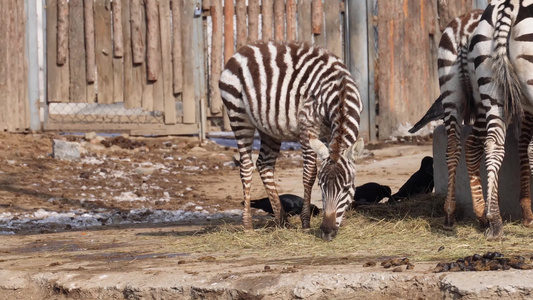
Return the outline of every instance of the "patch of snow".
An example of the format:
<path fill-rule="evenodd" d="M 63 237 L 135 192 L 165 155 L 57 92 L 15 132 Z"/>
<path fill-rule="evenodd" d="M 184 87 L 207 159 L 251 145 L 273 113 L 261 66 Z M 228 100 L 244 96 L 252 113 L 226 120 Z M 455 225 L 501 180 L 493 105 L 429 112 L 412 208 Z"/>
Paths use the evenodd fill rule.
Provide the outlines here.
<path fill-rule="evenodd" d="M 83 163 L 95 165 L 103 164 L 104 162 L 104 161 L 95 157 L 85 157 L 80 161 Z"/>

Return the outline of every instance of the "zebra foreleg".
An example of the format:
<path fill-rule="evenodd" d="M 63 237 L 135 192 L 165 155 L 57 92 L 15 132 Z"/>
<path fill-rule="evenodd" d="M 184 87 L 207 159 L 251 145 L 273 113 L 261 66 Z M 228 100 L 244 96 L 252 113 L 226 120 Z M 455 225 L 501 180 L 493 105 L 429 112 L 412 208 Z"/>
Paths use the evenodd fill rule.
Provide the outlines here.
<path fill-rule="evenodd" d="M 315 182 L 317 174 L 317 166 L 316 164 L 317 154 L 310 148 L 308 140 L 307 142 L 302 142 L 303 166 L 303 174 L 304 196 L 304 203 L 301 215 L 302 227 L 305 229 L 310 228 L 310 208 L 311 196 L 312 188 Z"/>
<path fill-rule="evenodd" d="M 259 172 L 264 186 L 269 198 L 275 216 L 276 224 L 283 227 L 285 224 L 285 212 L 280 202 L 279 196 L 275 185 L 274 176 L 275 165 L 280 149 L 281 142 L 273 139 L 266 135 L 261 134 L 261 144 L 260 153 L 256 163 Z"/>
<path fill-rule="evenodd" d="M 467 169 L 469 177 L 471 194 L 474 212 L 479 222 L 480 227 L 482 230 L 487 229 L 489 225 L 487 220 L 485 211 L 486 207 L 481 183 L 480 168 L 483 155 L 483 139 L 485 135 L 485 123 L 478 120 L 474 125 L 472 131 L 468 137 L 465 146 L 465 154 Z"/>
<path fill-rule="evenodd" d="M 446 159 L 448 170 L 448 184 L 447 195 L 444 206 L 445 214 L 444 229 L 449 230 L 453 230 L 455 223 L 455 212 L 456 208 L 455 189 L 457 167 L 461 153 L 460 132 L 460 126 L 454 117 L 448 119 L 450 122 L 447 132 L 447 144 Z"/>
<path fill-rule="evenodd" d="M 528 226 L 533 226 L 533 214 L 531 208 L 530 183 L 531 177 L 530 177 L 533 170 L 530 166 L 533 161 L 533 154 L 530 147 L 531 145 L 532 147 L 531 140 L 533 133 L 533 114 L 526 112 L 524 118 L 521 124 L 521 133 L 518 146 L 521 170 L 520 175 L 521 180 L 520 189 L 520 204 L 522 211 L 523 221 L 523 225 Z"/>

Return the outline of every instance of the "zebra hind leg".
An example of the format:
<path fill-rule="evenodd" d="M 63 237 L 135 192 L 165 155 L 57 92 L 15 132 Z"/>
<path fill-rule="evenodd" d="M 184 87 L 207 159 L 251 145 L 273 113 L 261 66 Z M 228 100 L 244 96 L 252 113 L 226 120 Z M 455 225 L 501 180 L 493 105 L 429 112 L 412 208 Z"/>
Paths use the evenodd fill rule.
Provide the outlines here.
<path fill-rule="evenodd" d="M 265 134 L 260 133 L 261 141 L 261 146 L 259 156 L 256 163 L 259 173 L 268 196 L 275 216 L 276 224 L 279 226 L 284 226 L 286 216 L 283 207 L 280 202 L 279 196 L 275 185 L 274 176 L 275 165 L 280 149 L 281 142 L 273 139 Z"/>
<path fill-rule="evenodd" d="M 479 222 L 480 229 L 485 230 L 488 228 L 489 224 L 486 215 L 486 206 L 481 183 L 480 168 L 483 155 L 483 142 L 485 135 L 485 126 L 484 119 L 479 119 L 475 123 L 471 132 L 467 139 L 465 146 L 465 155 L 468 174 L 469 178 L 473 208 L 475 214 Z"/>
<path fill-rule="evenodd" d="M 455 194 L 456 172 L 461 152 L 460 133 L 460 127 L 455 118 L 448 118 L 450 123 L 447 127 L 447 142 L 446 159 L 448 170 L 448 184 L 447 195 L 444 206 L 445 214 L 446 214 L 443 228 L 446 230 L 453 230 L 455 223 L 455 215 L 456 205 Z"/>
<path fill-rule="evenodd" d="M 303 174 L 304 196 L 304 203 L 301 215 L 302 228 L 306 229 L 310 228 L 310 221 L 311 217 L 310 212 L 310 207 L 312 188 L 315 182 L 317 174 L 317 167 L 316 163 L 317 155 L 310 147 L 309 140 L 302 136 L 300 140 L 301 143 L 303 159 Z"/>
<path fill-rule="evenodd" d="M 252 147 L 254 138 L 255 128 L 250 128 L 244 129 L 240 126 L 238 131 L 234 130 L 240 156 L 240 176 L 243 188 L 244 205 L 243 218 L 243 224 L 245 229 L 249 230 L 253 229 L 251 207 L 251 196 L 250 192 L 251 186 L 253 169 L 252 154 Z"/>
<path fill-rule="evenodd" d="M 533 134 L 533 114 L 526 112 L 524 118 L 521 124 L 521 131 L 518 148 L 520 161 L 520 179 L 520 204 L 522 211 L 523 221 L 522 219 L 523 225 L 528 227 L 533 225 L 533 214 L 531 208 L 530 183 L 532 170 L 531 165 L 533 158 L 531 139 Z"/>

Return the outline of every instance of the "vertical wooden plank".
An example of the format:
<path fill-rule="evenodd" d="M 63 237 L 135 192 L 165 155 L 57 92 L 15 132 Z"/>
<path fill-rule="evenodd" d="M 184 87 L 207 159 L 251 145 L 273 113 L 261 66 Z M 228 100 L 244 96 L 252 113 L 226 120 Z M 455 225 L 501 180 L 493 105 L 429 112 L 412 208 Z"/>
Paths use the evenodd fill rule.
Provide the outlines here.
<path fill-rule="evenodd" d="M 18 91 L 17 100 L 17 119 L 18 117 L 17 128 L 19 131 L 23 131 L 28 128 L 27 124 L 29 124 L 28 119 L 29 114 L 27 108 L 28 101 L 27 94 L 27 76 L 26 53 L 24 43 L 25 45 L 25 24 L 26 20 L 24 16 L 24 1 L 17 1 L 15 14 L 16 16 L 16 23 L 17 29 L 16 33 L 18 42 L 16 50 L 17 62 L 17 93 Z"/>
<path fill-rule="evenodd" d="M 0 111 L 0 131 L 3 131 L 7 129 L 8 119 L 8 108 L 7 103 L 9 98 L 8 71 L 8 47 L 9 43 L 0 43 Z M 8 40 L 8 30 L 7 25 L 9 21 L 8 8 L 7 1 L 0 1 L 0 24 L 3 26 L 0 26 L 0 39 L 4 40 Z"/>
<path fill-rule="evenodd" d="M 122 5 L 121 0 L 117 0 L 113 2 L 112 6 L 113 24 L 113 36 L 114 56 L 117 58 L 122 58 L 124 50 L 122 22 Z"/>
<path fill-rule="evenodd" d="M 171 5 L 172 13 L 172 32 L 173 36 L 172 41 L 172 51 L 173 73 L 173 91 L 175 95 L 182 92 L 183 75 L 182 58 L 182 51 L 181 28 L 181 8 L 182 6 L 181 1 L 172 1 Z M 215 1 L 216 4 L 217 2 L 221 8 L 220 0 Z"/>
<path fill-rule="evenodd" d="M 112 43 L 111 38 L 111 8 L 109 0 L 96 0 L 94 4 L 95 37 L 97 74 L 98 96 L 97 94 L 98 103 L 107 104 L 113 103 L 114 92 L 113 71 Z"/>
<path fill-rule="evenodd" d="M 48 85 L 47 90 L 47 98 L 48 102 L 68 102 L 69 94 L 69 85 L 64 83 L 69 82 L 69 70 L 68 61 L 60 67 L 57 63 L 57 0 L 47 0 L 46 11 L 47 32 L 46 36 L 47 54 L 47 81 Z"/>
<path fill-rule="evenodd" d="M 286 22 L 287 30 L 286 28 L 287 40 L 290 41 L 296 41 L 296 4 L 295 0 L 286 0 Z"/>
<path fill-rule="evenodd" d="M 276 41 L 285 41 L 285 0 L 274 0 L 274 37 Z"/>
<path fill-rule="evenodd" d="M 124 78 L 123 65 L 123 57 L 119 57 L 113 56 L 113 102 L 116 103 L 120 102 L 124 102 L 124 91 L 123 82 Z M 119 0 L 115 0 L 116 2 L 121 1 Z M 123 51 L 122 54 L 123 56 Z"/>
<path fill-rule="evenodd" d="M 377 19 L 378 21 L 378 13 L 377 8 L 378 4 L 378 0 L 367 0 L 367 44 L 368 60 L 367 58 L 368 66 L 368 91 L 367 89 L 368 96 L 366 101 L 367 113 L 365 114 L 369 121 L 364 123 L 368 125 L 368 135 L 370 142 L 378 139 L 378 132 L 376 124 L 377 93 L 377 86 L 376 77 L 377 73 L 375 70 L 377 67 L 377 54 L 378 49 L 377 44 L 377 38 L 376 34 L 378 26 Z M 361 96 L 364 100 L 364 95 Z"/>
<path fill-rule="evenodd" d="M 147 63 L 143 63 L 141 66 L 142 70 L 141 74 L 142 90 L 142 108 L 147 111 L 154 111 L 154 103 L 153 99 L 154 95 L 154 81 L 148 80 L 147 73 Z M 147 22 L 142 21 L 141 26 L 141 38 L 142 36 L 141 44 L 146 46 L 147 40 Z M 146 7 L 142 5 L 141 9 L 141 13 L 142 17 L 141 20 L 146 20 Z M 143 47 L 144 52 L 147 51 L 147 47 Z M 146 52 L 145 52 L 143 57 L 146 57 Z"/>
<path fill-rule="evenodd" d="M 251 43 L 257 41 L 259 37 L 259 18 L 260 8 L 259 1 L 250 1 L 248 5 L 248 43 Z"/>
<path fill-rule="evenodd" d="M 340 4 L 339 0 L 328 0 L 330 1 L 325 1 L 324 6 L 326 22 L 326 33 L 327 47 L 332 53 L 341 58 L 342 58 L 342 44 L 340 22 L 341 18 L 340 11 Z"/>
<path fill-rule="evenodd" d="M 222 65 L 222 59 L 223 55 L 222 48 L 222 8 L 221 1 L 214 1 L 210 9 L 212 18 L 212 32 L 211 55 L 211 65 L 210 88 L 210 97 L 211 101 L 210 110 L 212 114 L 218 114 L 222 112 L 222 105 L 219 87 L 218 86 Z"/>
<path fill-rule="evenodd" d="M 264 41 L 268 41 L 273 39 L 273 0 L 262 0 L 262 40 Z"/>
<path fill-rule="evenodd" d="M 84 20 L 85 52 L 86 56 L 85 60 L 86 70 L 86 78 L 87 82 L 86 89 L 86 103 L 94 103 L 96 100 L 96 92 L 95 88 L 96 74 L 96 68 L 94 26 L 94 0 L 84 0 Z"/>
<path fill-rule="evenodd" d="M 246 45 L 248 28 L 247 27 L 247 11 L 246 0 L 236 0 L 236 30 L 237 34 L 236 49 L 240 49 L 242 46 Z"/>
<path fill-rule="evenodd" d="M 202 9 L 205 10 L 210 10 L 210 7 L 213 5 L 211 0 L 203 0 L 202 3 Z M 214 0 L 217 2 L 220 0 Z"/>
<path fill-rule="evenodd" d="M 87 100 L 86 87 L 87 85 L 85 64 L 86 60 L 84 28 L 84 13 L 83 0 L 69 0 L 69 41 L 70 87 L 70 102 L 86 102 Z"/>
<path fill-rule="evenodd" d="M 159 80 L 158 79 L 160 67 L 158 63 L 157 54 L 160 50 L 158 46 L 159 35 L 158 26 L 159 19 L 158 15 L 157 0 L 145 0 L 146 11 L 147 29 L 147 54 L 146 58 L 147 62 L 147 76 L 148 80 L 153 81 Z"/>
<path fill-rule="evenodd" d="M 194 88 L 195 110 L 194 114 L 196 123 L 200 123 L 202 121 L 201 116 L 206 115 L 205 104 L 203 108 L 201 103 L 205 103 L 207 97 L 206 90 L 207 90 L 206 83 L 206 78 L 205 74 L 206 66 L 204 30 L 203 23 L 203 19 L 199 17 L 195 17 L 192 19 L 193 33 L 193 45 L 192 50 L 194 54 L 193 59 L 194 70 L 193 75 Z M 200 128 L 203 124 L 199 124 L 198 128 L 200 133 Z"/>
<path fill-rule="evenodd" d="M 130 15 L 130 6 L 131 4 L 129 0 L 121 0 L 121 20 L 122 24 L 123 52 L 123 71 L 124 79 L 123 77 L 124 90 L 123 88 L 124 106 L 126 108 L 132 108 L 136 107 L 133 102 L 133 64 L 131 44 L 131 38 Z"/>
<path fill-rule="evenodd" d="M 183 91 L 182 95 L 183 107 L 183 123 L 188 124 L 196 123 L 196 106 L 195 95 L 194 76 L 191 75 L 194 74 L 193 29 L 193 12 L 195 5 L 195 0 L 184 0 L 183 5 L 181 18 L 182 24 L 182 34 L 183 56 Z M 231 5 L 231 9 L 226 16 L 233 16 L 233 5 Z M 233 24 L 233 17 L 225 19 L 231 19 L 231 24 Z M 231 26 L 231 33 L 233 33 L 233 26 Z M 231 50 L 233 50 L 233 42 L 231 44 Z M 226 1 L 227 5 L 230 1 Z M 233 35 L 232 36 L 231 41 L 233 41 Z M 226 9 L 230 9 L 227 6 Z"/>
<path fill-rule="evenodd" d="M 165 124 L 175 124 L 176 122 L 175 98 L 173 94 L 173 68 L 170 63 L 172 59 L 171 42 L 171 23 L 170 4 L 169 0 L 159 0 L 159 8 L 161 41 L 162 57 L 163 94 L 164 106 L 164 120 Z"/>
<path fill-rule="evenodd" d="M 233 15 L 234 17 L 234 11 L 233 0 L 225 0 L 224 9 L 224 48 L 225 62 L 233 55 L 235 50 L 234 47 L 234 20 Z M 182 24 L 184 24 L 184 20 L 182 20 Z M 185 43 L 183 46 L 185 47 Z"/>
<path fill-rule="evenodd" d="M 138 108 L 142 107 L 142 75 L 141 77 L 142 68 L 140 64 L 135 64 L 133 60 L 133 41 L 132 30 L 134 26 L 132 19 L 132 12 L 131 8 L 136 1 L 122 0 L 122 13 L 124 49 L 124 94 L 125 108 Z"/>
<path fill-rule="evenodd" d="M 18 41 L 16 35 L 16 3 L 15 1 L 8 1 L 8 25 L 7 23 L 8 31 L 8 41 L 12 41 L 8 45 L 8 69 L 9 73 L 8 86 L 9 84 L 8 93 L 8 117 L 7 115 L 8 123 L 8 130 L 12 132 L 16 130 L 18 125 L 17 113 L 18 105 L 17 107 L 18 97 L 17 89 L 18 90 L 16 74 L 17 70 L 17 55 L 16 51 Z"/>
<path fill-rule="evenodd" d="M 131 28 L 132 49 L 133 55 L 133 62 L 136 64 L 140 64 L 144 63 L 145 57 L 143 39 L 142 29 L 143 19 L 143 0 L 132 0 L 130 8 Z"/>
<path fill-rule="evenodd" d="M 317 35 L 322 34 L 323 30 L 323 7 L 322 0 L 313 0 L 312 5 L 312 28 L 313 34 Z"/>
<path fill-rule="evenodd" d="M 68 58 L 68 47 L 69 17 L 68 4 L 67 0 L 58 0 L 57 5 L 57 40 L 57 64 L 61 65 L 65 64 Z"/>
<path fill-rule="evenodd" d="M 23 18 L 26 22 L 26 39 L 27 67 L 28 72 L 27 81 L 28 99 L 27 104 L 29 127 L 31 131 L 37 131 L 41 129 L 41 120 L 39 112 L 39 94 L 41 89 L 39 82 L 39 73 L 40 69 L 39 62 L 39 50 L 41 43 L 38 37 L 38 31 L 42 23 L 38 21 L 37 6 L 37 0 L 26 0 L 26 14 L 27 18 Z M 2 53 L 0 49 L 0 64 L 2 64 Z M 0 115 L 0 131 L 2 126 L 2 118 Z M 4 76 L 0 68 L 0 77 Z M 0 105 L 0 114 L 2 114 L 1 103 Z M 0 11 L 3 9 L 2 5 L 0 3 Z M 34 47 L 30 47 L 27 45 L 38 45 Z M 0 90 L 2 90 L 1 81 L 0 83 Z M 0 37 L 2 36 L 0 28 Z M 0 103 L 2 100 L 0 97 Z"/>
<path fill-rule="evenodd" d="M 299 0 L 298 3 L 298 40 L 302 42 L 311 43 L 312 41 L 312 33 L 311 22 L 312 18 L 311 13 L 311 4 L 312 0 Z"/>

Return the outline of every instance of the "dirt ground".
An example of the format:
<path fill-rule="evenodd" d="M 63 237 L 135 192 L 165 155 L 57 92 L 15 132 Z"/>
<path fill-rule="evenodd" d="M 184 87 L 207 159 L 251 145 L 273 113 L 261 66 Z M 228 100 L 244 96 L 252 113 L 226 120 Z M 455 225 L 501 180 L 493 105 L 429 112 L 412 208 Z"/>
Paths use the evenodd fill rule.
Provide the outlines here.
<path fill-rule="evenodd" d="M 79 271 L 90 275 L 101 271 L 128 272 L 136 270 L 157 273 L 156 269 L 175 265 L 193 259 L 202 265 L 183 269 L 185 276 L 198 274 L 198 269 L 211 269 L 210 259 L 191 253 L 173 253 L 170 245 L 181 235 L 191 235 L 204 226 L 224 222 L 240 223 L 240 215 L 242 191 L 238 171 L 233 159 L 237 149 L 221 146 L 210 141 L 200 143 L 197 138 L 171 137 L 148 138 L 112 137 L 87 140 L 83 136 L 59 135 L 54 133 L 36 134 L 0 134 L 0 270 L 46 272 Z M 432 154 L 430 140 L 408 143 L 384 143 L 368 145 L 364 156 L 358 161 L 357 184 L 374 181 L 391 187 L 393 194 L 417 170 L 423 157 Z M 281 153 L 277 166 L 276 178 L 280 193 L 303 195 L 301 168 L 302 159 L 299 151 L 289 150 Z M 80 161 L 67 161 L 55 159 L 52 154 L 52 139 L 79 142 L 85 151 Z M 260 264 L 263 269 L 265 262 L 250 257 L 239 257 L 239 267 L 249 267 Z M 260 178 L 255 174 L 252 190 L 253 198 L 265 197 Z M 313 202 L 321 207 L 319 189 L 315 186 L 313 193 Z M 322 269 L 342 265 L 344 261 L 323 262 Z M 178 210 L 183 218 L 173 219 L 157 213 L 162 211 L 171 215 Z M 275 272 L 287 273 L 287 266 L 282 264 Z M 218 220 L 214 213 L 233 212 Z M 319 267 L 314 267 L 309 273 L 320 273 Z M 34 298 L 40 298 L 42 294 L 34 293 Z M 56 298 L 62 291 L 55 291 Z"/>

